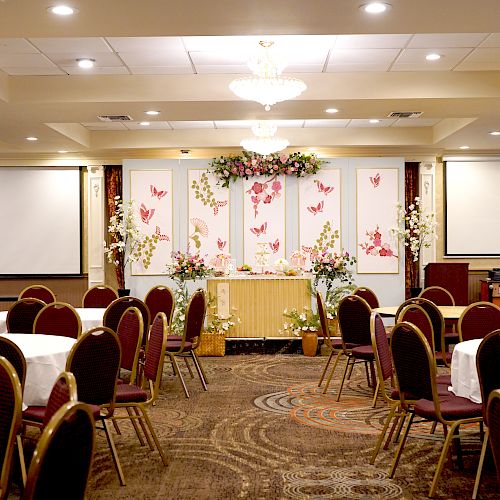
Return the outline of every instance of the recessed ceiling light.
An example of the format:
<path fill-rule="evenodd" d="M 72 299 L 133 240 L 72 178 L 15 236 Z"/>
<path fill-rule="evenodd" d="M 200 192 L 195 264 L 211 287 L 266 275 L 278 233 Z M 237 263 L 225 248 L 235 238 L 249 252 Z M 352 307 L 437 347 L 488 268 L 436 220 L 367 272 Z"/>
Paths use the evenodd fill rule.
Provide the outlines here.
<path fill-rule="evenodd" d="M 156 116 L 160 114 L 160 111 L 154 110 L 147 110 L 149 111 L 145 111 L 145 114 L 152 116 Z"/>
<path fill-rule="evenodd" d="M 459 147 L 459 149 L 464 150 L 470 149 L 470 146 L 467 145 L 463 145 Z"/>
<path fill-rule="evenodd" d="M 47 9 L 50 12 L 57 15 L 62 16 L 68 16 L 78 12 L 78 9 L 76 9 L 70 6 L 61 4 L 61 5 L 52 6 Z"/>
<path fill-rule="evenodd" d="M 369 123 L 374 124 L 380 123 L 380 120 L 378 119 L 371 119 L 370 118 Z"/>
<path fill-rule="evenodd" d="M 335 108 L 329 108 L 325 109 L 325 112 L 328 113 L 333 114 L 338 112 L 339 110 Z"/>
<path fill-rule="evenodd" d="M 76 60 L 80 68 L 88 69 L 93 67 L 95 63 L 95 59 L 87 58 L 80 58 Z"/>
<path fill-rule="evenodd" d="M 32 136 L 28 136 L 30 137 L 26 137 L 26 140 L 31 141 L 37 141 L 38 139 L 39 138 Z"/>
<path fill-rule="evenodd" d="M 442 56 L 440 54 L 434 53 L 430 53 L 426 55 L 425 59 L 428 61 L 436 61 L 440 59 L 441 59 Z"/>
<path fill-rule="evenodd" d="M 500 135 L 500 131 L 492 131 L 488 133 L 493 136 L 498 136 Z"/>
<path fill-rule="evenodd" d="M 60 154 L 64 154 L 69 152 L 66 150 L 60 150 L 56 151 Z"/>
<path fill-rule="evenodd" d="M 139 123 L 142 126 L 149 126 L 150 124 L 151 123 L 147 121 L 143 121 Z"/>
<path fill-rule="evenodd" d="M 361 9 L 366 12 L 372 14 L 377 14 L 385 12 L 391 8 L 391 5 L 383 2 L 370 2 L 364 4 L 360 6 L 360 10 Z"/>

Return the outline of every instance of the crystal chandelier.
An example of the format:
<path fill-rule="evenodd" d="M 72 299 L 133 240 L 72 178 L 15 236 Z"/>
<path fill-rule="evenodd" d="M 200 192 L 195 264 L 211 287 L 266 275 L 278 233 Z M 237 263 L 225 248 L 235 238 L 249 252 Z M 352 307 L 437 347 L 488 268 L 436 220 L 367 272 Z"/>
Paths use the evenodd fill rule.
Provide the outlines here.
<path fill-rule="evenodd" d="M 254 133 L 254 137 L 245 139 L 242 140 L 240 144 L 245 150 L 251 151 L 265 156 L 266 155 L 283 150 L 289 145 L 289 141 L 286 139 L 275 137 L 277 129 L 276 125 L 267 121 L 261 121 L 252 126 L 252 132 Z"/>
<path fill-rule="evenodd" d="M 278 102 L 280 102 L 294 98 L 300 95 L 307 87 L 303 81 L 292 77 L 280 76 L 286 64 L 278 59 L 271 49 L 273 42 L 263 41 L 259 42 L 260 48 L 258 54 L 248 62 L 248 65 L 253 72 L 254 76 L 235 79 L 229 85 L 230 90 L 242 99 L 254 101 L 258 102 L 264 106 L 266 111 L 269 111 L 271 106 Z"/>

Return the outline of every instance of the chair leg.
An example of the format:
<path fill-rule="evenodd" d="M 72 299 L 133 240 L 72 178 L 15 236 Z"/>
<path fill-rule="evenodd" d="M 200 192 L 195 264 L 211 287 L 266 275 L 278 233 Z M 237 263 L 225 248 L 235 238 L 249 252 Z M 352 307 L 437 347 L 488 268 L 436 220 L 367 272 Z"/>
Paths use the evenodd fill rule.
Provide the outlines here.
<path fill-rule="evenodd" d="M 187 368 L 192 379 L 194 378 L 194 375 L 192 370 L 188 362 L 187 357 L 185 357 L 183 356 L 184 361 Z"/>
<path fill-rule="evenodd" d="M 174 367 L 174 372 L 176 372 L 179 377 L 180 380 L 184 391 L 186 396 L 186 398 L 190 398 L 189 393 L 182 374 L 179 368 L 176 360 L 174 355 L 171 355 L 171 360 Z"/>
<path fill-rule="evenodd" d="M 193 360 L 193 362 L 197 371 L 204 390 L 207 391 L 208 389 L 199 362 L 194 352 L 195 351 L 191 351 L 191 355 Z"/>
<path fill-rule="evenodd" d="M 159 441 L 156 433 L 151 422 L 148 414 L 146 408 L 139 407 L 140 410 L 153 439 L 156 446 L 161 457 L 163 463 L 166 467 L 168 465 L 167 460 L 162 447 Z"/>
<path fill-rule="evenodd" d="M 489 438 L 488 440 L 489 432 L 487 427 L 483 438 L 483 442 L 481 450 L 480 458 L 476 475 L 476 477 L 472 496 L 472 500 L 476 500 L 478 494 L 484 461 L 488 445 Z"/>
<path fill-rule="evenodd" d="M 374 464 L 379 452 L 381 446 L 388 428 L 390 423 L 393 418 L 398 405 L 397 403 L 392 405 L 389 413 L 385 420 L 384 425 L 382 429 L 378 439 L 373 453 L 370 462 L 371 466 Z"/>
<path fill-rule="evenodd" d="M 437 426 L 437 421 L 434 421 L 432 424 L 431 430 L 430 434 L 434 434 Z"/>
<path fill-rule="evenodd" d="M 318 383 L 318 387 L 320 387 L 323 381 L 327 371 L 329 365 L 332 359 L 334 354 L 335 354 L 335 350 L 332 349 L 332 350 L 325 365 L 321 375 L 320 379 Z"/>
<path fill-rule="evenodd" d="M 22 439 L 21 435 L 17 433 L 16 439 L 18 451 L 19 460 L 20 466 L 23 485 L 24 487 L 26 484 L 26 477 L 27 479 L 26 468 Z"/>
<path fill-rule="evenodd" d="M 145 444 L 144 440 L 141 434 L 137 423 L 129 407 L 127 407 L 126 410 L 129 416 L 131 422 L 133 426 L 141 446 L 144 446 Z M 113 424 L 116 424 L 116 422 L 113 418 Z"/>
<path fill-rule="evenodd" d="M 389 478 L 391 479 L 393 478 L 401 456 L 409 431 L 413 421 L 414 415 L 415 414 L 411 413 L 407 426 L 404 431 L 403 435 L 400 442 L 395 454 L 392 465 L 389 472 Z"/>
<path fill-rule="evenodd" d="M 109 430 L 107 421 L 103 418 L 103 426 L 106 436 L 110 450 L 116 470 L 118 474 L 120 483 L 122 486 L 126 486 L 125 480 L 117 452 L 112 436 Z"/>
<path fill-rule="evenodd" d="M 387 450 L 394 434 L 397 428 L 401 429 L 403 424 L 406 419 L 407 415 L 408 414 L 401 409 L 400 408 L 401 412 L 400 413 L 396 413 L 395 416 L 394 421 L 383 448 L 385 450 Z M 394 439 L 394 442 L 396 442 L 396 439 Z"/>
<path fill-rule="evenodd" d="M 121 431 L 119 427 L 118 422 L 114 419 L 112 419 L 112 422 L 115 430 L 118 435 L 121 435 Z"/>
<path fill-rule="evenodd" d="M 208 385 L 209 383 L 209 381 L 204 370 L 201 362 L 195 352 L 196 351 L 192 351 L 192 355 L 195 357 L 196 361 L 197 364 L 203 376 L 203 378 L 206 384 Z"/>
<path fill-rule="evenodd" d="M 353 366 L 354 363 L 351 364 L 351 357 L 349 357 L 348 356 L 346 365 L 344 371 L 344 372 L 339 389 L 339 391 L 336 399 L 337 403 L 340 399 L 341 394 L 346 376 L 348 369 L 351 366 L 349 365 Z M 352 367 L 351 370 L 352 372 Z"/>
<path fill-rule="evenodd" d="M 455 434 L 455 430 L 460 426 L 460 422 L 454 422 L 451 427 L 447 433 L 443 446 L 443 447 L 434 476 L 429 492 L 428 496 L 432 498 L 434 495 L 437 488 L 437 484 L 441 474 L 445 460 L 446 460 L 448 450 Z"/>
<path fill-rule="evenodd" d="M 380 382 L 381 381 L 377 380 L 376 389 L 375 387 L 374 396 L 372 402 L 372 408 L 374 408 L 376 407 L 377 399 L 380 388 Z"/>
<path fill-rule="evenodd" d="M 323 394 L 325 394 L 327 391 L 334 373 L 339 360 L 341 355 L 343 354 L 343 350 L 339 351 L 337 355 L 334 363 L 332 367 L 325 386 L 323 390 Z"/>

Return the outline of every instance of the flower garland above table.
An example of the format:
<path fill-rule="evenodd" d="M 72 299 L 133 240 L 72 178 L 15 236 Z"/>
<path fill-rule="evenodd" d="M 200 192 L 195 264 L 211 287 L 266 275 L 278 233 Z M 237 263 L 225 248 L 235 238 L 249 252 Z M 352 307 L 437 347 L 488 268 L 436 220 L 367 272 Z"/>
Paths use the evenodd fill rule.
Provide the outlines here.
<path fill-rule="evenodd" d="M 293 175 L 297 177 L 301 177 L 317 173 L 321 166 L 322 161 L 313 154 L 304 154 L 299 152 L 290 154 L 280 153 L 275 153 L 265 156 L 260 155 L 244 151 L 241 155 L 214 158 L 210 164 L 210 170 L 222 183 L 222 187 L 229 187 L 231 179 L 233 182 L 238 178 L 248 179 L 254 176 L 270 176 L 278 174 Z"/>

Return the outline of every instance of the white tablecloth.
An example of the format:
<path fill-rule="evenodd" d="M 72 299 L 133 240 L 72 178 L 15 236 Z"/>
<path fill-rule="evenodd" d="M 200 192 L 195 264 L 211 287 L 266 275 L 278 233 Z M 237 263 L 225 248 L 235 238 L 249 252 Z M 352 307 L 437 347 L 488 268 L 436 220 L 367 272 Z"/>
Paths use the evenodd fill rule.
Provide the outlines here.
<path fill-rule="evenodd" d="M 102 325 L 103 316 L 106 308 L 75 308 L 80 317 L 82 322 L 82 333 L 89 329 Z M 6 323 L 7 311 L 0 311 L 0 334 L 7 332 L 7 327 Z"/>
<path fill-rule="evenodd" d="M 478 376 L 476 366 L 476 354 L 482 339 L 474 339 L 458 343 L 455 347 L 453 351 L 451 366 L 451 380 L 452 386 L 448 389 L 458 396 L 467 398 L 476 403 L 482 402 Z"/>
<path fill-rule="evenodd" d="M 27 369 L 25 387 L 23 397 L 23 403 L 28 406 L 32 405 L 41 406 L 46 404 L 52 388 L 57 378 L 61 372 L 65 370 L 66 361 L 70 351 L 77 340 L 66 337 L 37 334 L 20 334 L 10 333 L 2 335 L 17 344 L 25 356 L 27 364 Z"/>

